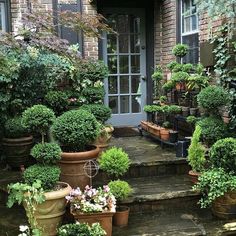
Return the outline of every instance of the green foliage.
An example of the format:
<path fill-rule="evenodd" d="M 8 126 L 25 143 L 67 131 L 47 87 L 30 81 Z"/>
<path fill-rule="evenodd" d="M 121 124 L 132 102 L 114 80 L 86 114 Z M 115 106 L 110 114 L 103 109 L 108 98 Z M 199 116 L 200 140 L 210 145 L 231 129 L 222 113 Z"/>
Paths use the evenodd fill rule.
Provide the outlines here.
<path fill-rule="evenodd" d="M 167 128 L 165 129 L 171 128 L 171 123 L 169 121 L 165 121 L 162 125 L 162 127 Z"/>
<path fill-rule="evenodd" d="M 197 172 L 201 172 L 204 170 L 206 161 L 205 154 L 206 151 L 204 147 L 200 142 L 201 132 L 201 127 L 197 125 L 193 134 L 193 136 L 191 140 L 191 143 L 188 150 L 188 155 L 187 159 L 189 163 L 193 170 Z"/>
<path fill-rule="evenodd" d="M 110 181 L 108 185 L 112 194 L 114 195 L 117 201 L 121 201 L 127 199 L 128 197 L 133 191 L 128 182 L 119 180 L 114 180 L 116 181 Z"/>
<path fill-rule="evenodd" d="M 105 236 L 106 234 L 106 233 L 102 228 L 99 223 L 95 223 L 90 226 L 88 224 L 84 223 L 79 223 L 81 224 L 75 223 L 71 223 L 73 224 L 68 224 L 61 226 L 58 230 L 58 236 Z"/>
<path fill-rule="evenodd" d="M 157 105 L 145 105 L 144 107 L 144 111 L 148 113 L 159 112 L 159 113 L 163 111 L 162 110 L 161 106 Z"/>
<path fill-rule="evenodd" d="M 22 122 L 22 118 L 20 117 L 13 117 L 15 118 L 9 119 L 7 120 L 4 126 L 4 129 L 5 137 L 10 138 L 19 138 L 24 137 L 29 135 L 27 131 L 22 125 L 21 120 Z"/>
<path fill-rule="evenodd" d="M 205 208 L 211 205 L 214 200 L 219 197 L 224 195 L 226 192 L 231 191 L 236 189 L 236 176 L 232 175 L 232 173 L 226 173 L 222 168 L 219 168 L 215 169 L 211 169 L 201 174 L 199 178 L 199 182 L 194 187 L 195 190 L 200 190 L 202 194 L 202 197 L 199 202 L 200 203 L 202 208 Z"/>
<path fill-rule="evenodd" d="M 162 68 L 160 66 L 156 66 L 156 68 L 153 74 L 152 75 L 153 82 L 154 81 L 160 82 L 163 78 L 164 77 Z"/>
<path fill-rule="evenodd" d="M 42 165 L 36 164 L 29 167 L 25 170 L 23 174 L 23 178 L 26 184 L 31 185 L 37 180 L 40 180 L 41 182 L 41 186 L 44 191 L 48 191 L 52 190 L 55 186 L 56 182 L 60 181 L 59 180 L 60 174 L 60 168 L 56 166 Z"/>
<path fill-rule="evenodd" d="M 22 125 L 27 129 L 32 132 L 39 133 L 42 135 L 42 141 L 44 141 L 44 136 L 47 132 L 55 120 L 55 116 L 53 111 L 45 106 L 43 105 L 34 105 L 33 107 L 29 108 L 23 112 L 22 117 Z"/>
<path fill-rule="evenodd" d="M 47 106 L 55 112 L 55 114 L 59 115 L 63 112 L 67 110 L 68 106 L 68 96 L 66 92 L 60 91 L 49 91 L 46 95 L 44 99 Z"/>
<path fill-rule="evenodd" d="M 87 104 L 100 103 L 100 105 L 103 101 L 105 94 L 105 92 L 104 87 L 87 87 L 82 90 L 82 95 L 85 99 Z"/>
<path fill-rule="evenodd" d="M 99 127 L 98 123 L 96 119 L 92 114 L 87 111 L 81 109 L 79 110 L 73 110 L 66 112 L 57 118 L 52 127 L 52 132 L 54 136 L 60 143 L 62 145 L 69 151 L 84 151 L 87 145 L 95 140 L 99 133 Z"/>
<path fill-rule="evenodd" d="M 113 176 L 117 178 L 120 176 L 124 175 L 128 170 L 131 163 L 129 159 L 128 154 L 125 152 L 120 148 L 112 147 L 101 154 L 100 158 L 98 160 L 100 168 L 104 171 L 109 175 L 113 177 Z"/>
<path fill-rule="evenodd" d="M 55 143 L 38 143 L 40 144 L 36 144 L 31 150 L 31 154 L 37 161 L 37 162 L 41 163 L 45 165 L 50 165 L 57 164 L 57 163 L 61 158 L 61 153 L 62 151 L 59 145 Z"/>
<path fill-rule="evenodd" d="M 198 94 L 197 99 L 199 106 L 200 106 L 205 109 L 209 112 L 212 113 L 216 113 L 221 106 L 225 106 L 229 104 L 230 100 L 230 96 L 228 92 L 222 87 L 216 86 L 209 86 L 204 89 Z"/>
<path fill-rule="evenodd" d="M 173 72 L 179 72 L 183 71 L 183 67 L 184 65 L 179 63 L 177 64 L 176 64 L 172 71 Z"/>
<path fill-rule="evenodd" d="M 216 142 L 218 140 L 226 137 L 228 133 L 228 131 L 227 127 L 221 119 L 214 117 L 206 117 L 208 118 L 204 118 L 197 122 L 197 124 L 201 127 L 202 133 L 202 137 L 205 143 L 210 146 Z"/>
<path fill-rule="evenodd" d="M 224 169 L 226 172 L 230 172 L 231 171 L 235 173 L 236 171 L 236 139 L 234 138 L 226 138 L 224 139 L 219 140 L 211 147 L 210 154 L 210 162 L 213 166 L 214 167 L 219 168 L 219 167 Z"/>
<path fill-rule="evenodd" d="M 162 86 L 162 90 L 163 88 L 166 92 L 170 92 L 175 86 L 175 83 L 171 80 L 169 81 L 168 81 Z"/>
<path fill-rule="evenodd" d="M 184 44 L 178 44 L 172 49 L 172 53 L 177 57 L 183 57 L 188 53 L 189 49 L 188 45 Z"/>
<path fill-rule="evenodd" d="M 87 104 L 89 105 L 84 105 L 79 109 L 83 109 L 93 114 L 97 120 L 97 121 L 102 123 L 103 125 L 111 116 L 111 109 L 105 105 L 101 104 Z"/>
<path fill-rule="evenodd" d="M 188 90 L 200 89 L 198 90 L 200 90 L 207 87 L 208 86 L 209 86 L 210 77 L 197 74 L 195 74 L 190 76 L 189 76 L 187 80 L 187 86 Z"/>
<path fill-rule="evenodd" d="M 167 67 L 172 73 L 173 70 L 179 63 L 175 61 L 171 61 L 168 65 L 167 63 Z"/>
<path fill-rule="evenodd" d="M 174 73 L 173 74 L 171 78 L 172 82 L 176 83 L 183 82 L 187 81 L 187 80 L 189 76 L 190 75 L 186 72 L 181 71 Z"/>
<path fill-rule="evenodd" d="M 190 73 L 192 70 L 193 72 L 194 67 L 193 64 L 187 63 L 188 64 L 183 64 L 183 69 L 181 69 L 185 72 Z"/>
<path fill-rule="evenodd" d="M 163 102 L 163 103 L 167 101 L 167 97 L 165 96 L 160 96 L 159 100 L 161 101 L 159 102 Z"/>
<path fill-rule="evenodd" d="M 181 112 L 181 107 L 176 105 L 169 105 L 168 109 L 168 113 L 171 114 L 176 114 Z"/>
<path fill-rule="evenodd" d="M 198 118 L 194 116 L 188 116 L 186 120 L 188 123 L 194 125 L 198 120 Z"/>

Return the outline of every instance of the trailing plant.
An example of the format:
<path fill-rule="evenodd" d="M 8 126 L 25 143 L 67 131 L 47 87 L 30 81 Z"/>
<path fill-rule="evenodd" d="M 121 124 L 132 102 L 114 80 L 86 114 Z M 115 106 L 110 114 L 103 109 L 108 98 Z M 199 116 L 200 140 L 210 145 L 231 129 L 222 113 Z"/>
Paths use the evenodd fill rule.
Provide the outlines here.
<path fill-rule="evenodd" d="M 203 209 L 211 205 L 213 201 L 219 197 L 223 196 L 226 192 L 235 190 L 236 188 L 236 175 L 235 177 L 232 173 L 228 173 L 226 172 L 221 168 L 214 168 L 203 172 L 199 178 L 199 182 L 194 186 L 194 190 L 200 190 L 202 194 L 202 197 L 199 202 L 199 203 Z"/>
<path fill-rule="evenodd" d="M 181 58 L 183 57 L 188 53 L 189 49 L 188 45 L 184 44 L 177 44 L 177 46 L 176 44 L 172 50 L 172 53 L 177 57 L 181 57 Z"/>
<path fill-rule="evenodd" d="M 106 172 L 109 176 L 117 178 L 120 176 L 124 175 L 128 170 L 131 163 L 129 157 L 127 153 L 125 152 L 120 148 L 114 147 L 112 147 L 101 154 L 100 158 L 98 160 L 100 169 Z"/>
<path fill-rule="evenodd" d="M 193 134 L 193 136 L 191 140 L 191 143 L 188 150 L 188 155 L 187 159 L 189 163 L 193 170 L 197 172 L 201 172 L 203 171 L 205 167 L 206 161 L 205 155 L 206 151 L 204 147 L 201 143 L 200 141 L 201 133 L 201 127 L 198 125 L 197 125 Z"/>
<path fill-rule="evenodd" d="M 97 121 L 93 114 L 89 112 L 82 109 L 74 110 L 68 111 L 63 114 L 57 118 L 52 126 L 52 132 L 55 138 L 55 139 L 59 141 L 60 145 L 63 145 L 63 150 L 72 151 L 82 151 L 86 150 L 86 146 L 94 141 L 97 137 L 99 133 L 100 129 Z"/>
<path fill-rule="evenodd" d="M 236 172 L 236 139 L 234 138 L 226 138 L 224 139 L 219 140 L 211 147 L 210 152 L 210 158 L 209 160 L 213 167 L 220 168 L 224 169 L 226 172 Z"/>

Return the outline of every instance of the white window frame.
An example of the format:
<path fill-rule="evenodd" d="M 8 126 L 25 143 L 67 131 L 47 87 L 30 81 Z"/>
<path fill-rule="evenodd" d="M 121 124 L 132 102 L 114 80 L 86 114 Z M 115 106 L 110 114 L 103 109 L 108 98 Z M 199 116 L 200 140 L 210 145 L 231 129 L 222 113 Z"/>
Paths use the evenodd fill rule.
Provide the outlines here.
<path fill-rule="evenodd" d="M 2 2 L 0 2 L 0 6 L 1 16 L 2 29 L 0 29 L 1 31 L 5 32 L 7 31 L 7 27 L 6 16 L 7 16 L 6 11 L 6 3 Z"/>

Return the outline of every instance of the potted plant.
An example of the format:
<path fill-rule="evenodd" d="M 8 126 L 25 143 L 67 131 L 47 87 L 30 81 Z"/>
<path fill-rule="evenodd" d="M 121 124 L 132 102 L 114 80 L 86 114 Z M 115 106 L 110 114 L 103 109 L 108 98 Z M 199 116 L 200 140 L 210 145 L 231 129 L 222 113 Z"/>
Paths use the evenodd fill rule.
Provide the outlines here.
<path fill-rule="evenodd" d="M 41 143 L 36 144 L 31 151 L 31 155 L 36 159 L 38 163 L 25 169 L 23 176 L 24 183 L 17 183 L 9 186 L 9 193 L 8 206 L 11 207 L 15 202 L 22 203 L 24 205 L 29 222 L 33 230 L 39 230 L 43 235 L 47 236 L 56 235 L 57 231 L 57 227 L 61 224 L 63 216 L 65 212 L 66 205 L 65 196 L 70 192 L 71 188 L 67 183 L 59 182 L 60 170 L 58 166 L 56 165 L 61 156 L 61 150 L 57 143 L 44 143 L 45 138 L 44 137 L 55 117 L 53 111 L 42 105 L 36 105 L 24 111 L 22 121 L 23 125 L 32 131 L 39 130 L 42 136 Z M 34 121 L 30 119 L 34 117 Z"/>
<path fill-rule="evenodd" d="M 160 105 L 165 105 L 167 101 L 167 97 L 165 96 L 160 96 L 159 101 L 160 101 Z"/>
<path fill-rule="evenodd" d="M 93 114 L 99 123 L 101 124 L 100 133 L 95 142 L 95 146 L 96 145 L 100 148 L 104 148 L 108 146 L 108 143 L 112 136 L 112 131 L 113 133 L 114 129 L 111 125 L 105 125 L 105 123 L 111 116 L 111 109 L 108 107 L 102 104 L 87 104 L 89 105 L 84 105 L 79 109 L 83 109 L 88 111 Z"/>
<path fill-rule="evenodd" d="M 106 233 L 100 225 L 99 223 L 95 223 L 90 226 L 88 224 L 84 223 L 70 223 L 72 224 L 68 224 L 61 226 L 58 230 L 58 236 L 75 236 L 79 235 L 88 236 L 105 236 L 106 234 Z"/>
<path fill-rule="evenodd" d="M 160 131 L 160 136 L 162 140 L 167 141 L 169 140 L 169 136 L 170 132 L 169 134 L 171 126 L 171 125 L 169 121 L 165 121 L 162 125 L 162 127 Z"/>
<path fill-rule="evenodd" d="M 63 114 L 57 118 L 52 126 L 52 133 L 55 138 L 61 146 L 62 150 L 61 159 L 59 163 L 61 170 L 61 180 L 68 183 L 73 187 L 77 187 L 84 188 L 85 186 L 90 184 L 90 180 L 86 173 L 85 174 L 84 166 L 87 161 L 92 159 L 96 159 L 99 153 L 99 148 L 93 145 L 89 145 L 97 138 L 99 131 L 99 125 L 95 117 L 89 112 L 82 109 L 74 110 L 68 111 Z"/>
<path fill-rule="evenodd" d="M 206 150 L 200 141 L 201 133 L 201 127 L 197 125 L 193 134 L 193 136 L 191 139 L 191 143 L 188 149 L 188 154 L 187 159 L 189 164 L 192 168 L 193 169 L 189 171 L 189 175 L 191 179 L 191 180 L 195 185 L 197 182 L 201 172 L 205 169 L 206 160 L 205 156 Z"/>
<path fill-rule="evenodd" d="M 87 223 L 91 225 L 94 223 L 100 223 L 101 227 L 106 231 L 107 236 L 112 236 L 112 218 L 115 212 L 116 204 L 116 200 L 110 190 L 108 186 L 103 186 L 103 188 L 99 187 L 98 189 L 86 186 L 83 192 L 79 188 L 73 189 L 68 196 L 65 197 L 70 204 L 70 210 L 76 221 L 78 221 L 81 223 Z"/>
<path fill-rule="evenodd" d="M 188 53 L 189 49 L 188 45 L 184 44 L 178 44 L 174 46 L 172 50 L 172 53 L 177 57 L 183 58 L 181 57 L 183 57 Z"/>
<path fill-rule="evenodd" d="M 117 201 L 118 206 L 117 206 L 115 215 L 113 217 L 113 223 L 116 227 L 117 226 L 123 227 L 128 225 L 128 221 L 130 208 L 126 206 L 122 206 L 122 201 L 126 200 L 128 197 L 132 192 L 133 191 L 129 184 L 125 181 L 117 180 L 113 181 L 110 181 L 108 185 L 112 194 L 114 195 Z"/>
<path fill-rule="evenodd" d="M 174 84 L 175 84 L 176 88 L 177 91 L 184 90 L 185 90 L 185 84 L 189 76 L 190 75 L 186 72 L 181 71 L 173 73 L 171 79 Z"/>
<path fill-rule="evenodd" d="M 154 100 L 160 95 L 161 91 L 160 92 L 161 88 L 160 90 L 161 86 L 161 81 L 163 80 L 164 76 L 163 71 L 161 67 L 162 66 L 159 66 L 157 65 L 153 74 L 152 75 L 152 79 L 154 83 Z"/>
<path fill-rule="evenodd" d="M 22 165 L 26 165 L 29 164 L 30 150 L 32 148 L 33 144 L 33 136 L 29 134 L 29 132 L 23 127 L 21 122 L 22 118 L 20 117 L 15 117 L 7 120 L 4 126 L 4 137 L 2 140 L 3 149 L 7 159 L 7 162 L 10 166 L 14 168 L 18 168 Z"/>

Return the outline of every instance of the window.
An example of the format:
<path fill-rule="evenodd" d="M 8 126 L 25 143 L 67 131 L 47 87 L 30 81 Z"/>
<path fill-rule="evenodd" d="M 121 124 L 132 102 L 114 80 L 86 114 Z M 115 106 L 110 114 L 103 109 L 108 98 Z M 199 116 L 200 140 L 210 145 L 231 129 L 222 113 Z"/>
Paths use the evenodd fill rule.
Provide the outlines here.
<path fill-rule="evenodd" d="M 5 32 L 7 28 L 6 25 L 6 4 L 2 2 L 0 2 L 0 30 Z"/>
<path fill-rule="evenodd" d="M 186 44 L 189 46 L 189 52 L 183 59 L 183 63 L 190 63 L 197 64 L 199 61 L 199 44 L 198 23 L 199 23 L 197 9 L 196 5 L 195 0 L 181 0 L 181 43 Z"/>

